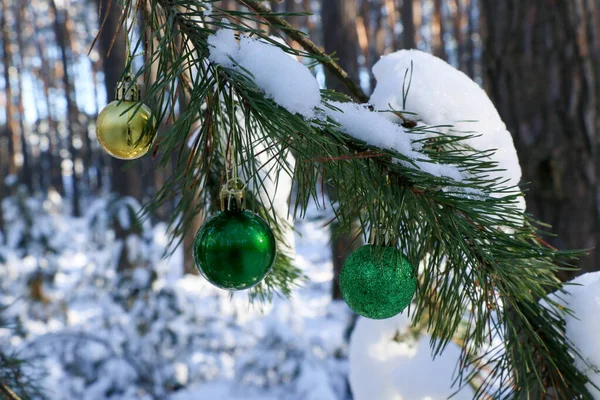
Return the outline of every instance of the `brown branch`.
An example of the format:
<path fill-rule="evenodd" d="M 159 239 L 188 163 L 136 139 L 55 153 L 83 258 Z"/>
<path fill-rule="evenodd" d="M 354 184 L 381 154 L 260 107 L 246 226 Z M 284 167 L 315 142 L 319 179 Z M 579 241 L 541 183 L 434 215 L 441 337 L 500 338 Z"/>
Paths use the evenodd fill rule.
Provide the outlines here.
<path fill-rule="evenodd" d="M 387 155 L 383 153 L 379 153 L 373 152 L 368 150 L 364 152 L 360 153 L 346 155 L 333 157 L 334 156 L 321 157 L 304 160 L 309 163 L 316 162 L 322 162 L 320 163 L 335 161 L 340 161 L 356 159 L 376 158 L 380 158 L 387 157 Z"/>
<path fill-rule="evenodd" d="M 346 71 L 322 49 L 306 36 L 292 27 L 287 21 L 276 15 L 269 9 L 262 5 L 259 1 L 251 0 L 235 0 L 239 3 L 256 12 L 258 16 L 264 19 L 269 23 L 277 25 L 284 28 L 285 33 L 288 37 L 297 42 L 308 52 L 314 55 L 322 58 L 321 63 L 345 85 L 353 96 L 359 101 L 364 103 L 368 102 L 369 96 L 366 95 L 355 81 L 351 79 Z"/>
<path fill-rule="evenodd" d="M 21 400 L 21 398 L 13 391 L 7 385 L 0 381 L 0 395 L 2 395 L 2 398 L 8 400 Z"/>

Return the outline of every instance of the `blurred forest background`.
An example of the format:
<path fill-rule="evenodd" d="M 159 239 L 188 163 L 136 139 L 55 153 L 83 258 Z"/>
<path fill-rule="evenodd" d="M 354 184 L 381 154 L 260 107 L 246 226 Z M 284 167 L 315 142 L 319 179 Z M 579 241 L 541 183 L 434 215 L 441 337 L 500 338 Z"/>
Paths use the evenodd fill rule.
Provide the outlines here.
<path fill-rule="evenodd" d="M 336 235 L 329 250 L 323 227 L 330 210 L 311 210 L 307 219 L 296 223 L 296 263 L 312 279 L 288 300 L 274 299 L 265 312 L 248 307 L 248 299 L 215 289 L 198 277 L 190 251 L 178 251 L 171 261 L 162 259 L 173 204 L 166 204 L 142 224 L 133 224 L 135 212 L 161 188 L 178 159 L 175 153 L 164 170 L 152 154 L 130 164 L 107 156 L 96 141 L 95 120 L 100 110 L 110 101 L 126 62 L 125 36 L 120 24 L 119 0 L 0 0 L 0 205 L 0 340 L 0 367 L 10 350 L 45 358 L 35 364 L 47 371 L 47 379 L 32 381 L 54 391 L 53 399 L 162 399 L 233 398 L 255 399 L 244 390 L 253 385 L 265 390 L 256 398 L 269 399 L 267 388 L 274 386 L 285 399 L 344 400 L 352 398 L 347 382 L 350 334 L 356 320 L 342 302 L 331 301 L 340 296 L 335 277 L 352 245 L 353 234 Z M 521 164 L 529 214 L 552 226 L 545 240 L 560 249 L 597 247 L 600 234 L 600 0 L 288 0 L 270 3 L 275 11 L 295 13 L 286 19 L 337 58 L 344 69 L 370 94 L 376 83 L 370 69 L 379 57 L 399 49 L 416 48 L 434 54 L 458 68 L 485 88 L 512 134 Z M 449 347 L 435 363 L 444 365 L 435 382 L 411 378 L 433 375 L 427 335 L 422 336 L 420 354 L 386 351 L 389 363 L 363 353 L 364 370 L 374 374 L 362 380 L 377 390 L 390 390 L 378 380 L 384 375 L 397 391 L 412 386 L 398 377 L 408 378 L 430 395 L 434 382 L 447 397 L 459 349 Z M 366 352 L 368 342 L 382 343 L 381 326 L 362 319 L 364 330 L 358 329 L 356 350 Z M 346 88 L 318 66 L 314 70 L 321 86 L 345 92 Z M 0 368 L 0 381 L 18 391 L 25 375 Z M 594 250 L 577 264 L 585 271 L 600 270 L 600 251 Z M 141 12 L 133 35 L 150 41 Z M 190 246 L 203 217 L 198 215 L 182 244 Z M 226 0 L 214 2 L 227 10 L 237 10 L 244 1 Z M 388 329 L 396 331 L 396 323 L 409 324 L 405 314 L 387 322 Z M 243 386 L 241 397 L 226 397 L 225 390 Z M 170 93 L 178 98 L 177 110 L 186 108 L 185 94 Z M 390 334 L 384 348 L 399 345 L 395 334 Z M 132 65 L 139 66 L 146 55 L 141 48 Z M 565 281 L 575 273 L 562 272 Z M 103 30 L 91 48 L 101 25 Z"/>
<path fill-rule="evenodd" d="M 404 48 L 416 48 L 433 53 L 466 73 L 486 89 L 513 135 L 523 169 L 528 209 L 537 219 L 552 225 L 551 231 L 560 235 L 547 240 L 560 249 L 597 247 L 600 232 L 599 151 L 600 98 L 600 0 L 287 0 L 272 4 L 276 11 L 309 12 L 313 15 L 288 17 L 293 26 L 304 31 L 315 41 L 337 57 L 344 68 L 369 93 L 375 84 L 370 68 L 382 55 Z M 160 187 L 171 170 L 155 168 L 156 162 L 150 155 L 130 165 L 103 154 L 95 138 L 95 119 L 100 109 L 112 99 L 113 90 L 125 64 L 125 43 L 122 29 L 108 54 L 120 17 L 115 0 L 1 0 L 0 73 L 0 200 L 15 190 L 17 181 L 30 193 L 55 192 L 68 202 L 73 216 L 79 216 L 93 197 L 111 192 L 121 196 L 131 196 L 143 203 Z M 591 256 L 581 260 L 579 266 L 586 270 L 600 269 L 600 252 L 592 251 Z M 318 78 L 328 87 L 344 92 L 344 87 L 317 68 Z M 153 216 L 157 220 L 168 220 L 171 210 L 166 205 Z M 223 8 L 236 9 L 241 2 L 222 0 Z M 139 17 L 136 35 L 146 35 L 143 18 Z M 101 23 L 105 25 L 96 46 L 89 51 Z M 193 273 L 192 259 L 188 257 L 185 269 Z M 0 232 L 5 220 L 0 207 Z M 334 263 L 341 264 L 340 257 L 334 257 Z M 183 97 L 179 107 L 186 107 Z M 184 242 L 189 244 L 194 232 Z"/>

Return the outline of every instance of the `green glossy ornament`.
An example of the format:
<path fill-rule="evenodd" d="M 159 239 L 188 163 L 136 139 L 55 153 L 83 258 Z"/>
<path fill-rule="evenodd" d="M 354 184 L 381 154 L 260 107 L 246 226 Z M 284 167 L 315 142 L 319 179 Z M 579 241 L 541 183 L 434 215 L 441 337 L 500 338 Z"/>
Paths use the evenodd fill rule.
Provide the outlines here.
<path fill-rule="evenodd" d="M 119 159 L 132 160 L 143 156 L 149 151 L 155 139 L 154 120 L 148 107 L 140 102 L 140 86 L 132 82 L 132 77 L 128 76 L 125 81 L 119 82 L 115 91 L 115 100 L 102 109 L 96 120 L 96 136 L 103 149 L 112 156 Z"/>
<path fill-rule="evenodd" d="M 366 245 L 359 248 L 347 258 L 340 273 L 339 280 L 340 288 L 343 298 L 351 309 L 362 316 L 373 319 L 383 319 L 392 317 L 403 311 L 410 303 L 416 291 L 416 279 L 412 266 L 401 251 L 393 247 L 382 247 L 370 245 Z"/>
<path fill-rule="evenodd" d="M 206 221 L 197 233 L 194 244 L 194 257 L 198 270 L 208 281 L 220 288 L 231 290 L 242 290 L 250 288 L 262 281 L 272 268 L 276 254 L 276 241 L 270 228 L 264 220 L 252 212 L 241 210 L 242 194 L 236 199 L 229 199 L 233 207 L 222 206 L 223 211 L 217 213 Z M 222 204 L 224 204 L 222 191 Z"/>

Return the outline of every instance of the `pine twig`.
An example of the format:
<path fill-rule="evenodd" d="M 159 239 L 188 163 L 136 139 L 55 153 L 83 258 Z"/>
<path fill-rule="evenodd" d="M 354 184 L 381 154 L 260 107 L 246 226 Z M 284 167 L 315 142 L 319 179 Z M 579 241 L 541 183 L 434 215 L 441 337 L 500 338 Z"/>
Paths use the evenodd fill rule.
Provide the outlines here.
<path fill-rule="evenodd" d="M 3 382 L 0 381 L 0 395 L 1 395 L 3 399 L 10 400 L 21 400 L 21 398 Z"/>
<path fill-rule="evenodd" d="M 331 58 L 327 53 L 307 37 L 300 32 L 296 30 L 286 21 L 280 17 L 273 14 L 271 10 L 262 5 L 259 1 L 251 0 L 236 0 L 238 3 L 251 9 L 258 13 L 260 17 L 266 20 L 270 23 L 275 24 L 284 28 L 286 34 L 292 39 L 296 41 L 307 51 L 312 54 L 322 58 L 321 63 L 333 74 L 339 78 L 357 100 L 364 103 L 368 102 L 369 97 L 364 93 L 360 87 L 336 61 Z"/>
<path fill-rule="evenodd" d="M 466 198 L 454 192 L 467 187 L 490 193 L 498 182 L 478 176 L 496 166 L 484 159 L 489 153 L 455 149 L 457 137 L 437 138 L 435 149 L 424 149 L 436 163 L 456 165 L 474 173 L 474 179 L 457 185 L 455 180 L 437 177 L 402 163 L 392 162 L 394 158 L 410 162 L 404 154 L 373 146 L 345 135 L 333 121 L 322 121 L 316 126 L 267 99 L 247 74 L 204 64 L 210 50 L 207 37 L 215 30 L 200 24 L 195 18 L 202 12 L 179 12 L 172 0 L 152 0 L 159 8 L 155 30 L 162 43 L 154 58 L 167 70 L 147 91 L 157 104 L 162 104 L 164 88 L 174 86 L 179 77 L 182 54 L 173 51 L 173 20 L 200 55 L 194 62 L 202 73 L 194 83 L 195 107 L 185 111 L 163 137 L 165 155 L 181 146 L 182 139 L 189 136 L 189 123 L 206 102 L 208 95 L 216 90 L 223 95 L 223 100 L 215 103 L 214 111 L 216 140 L 224 140 L 234 128 L 240 143 L 251 143 L 254 135 L 265 136 L 297 152 L 294 176 L 299 180 L 295 211 L 302 216 L 310 199 L 317 200 L 317 179 L 336 180 L 339 201 L 334 211 L 339 222 L 348 225 L 355 217 L 357 208 L 363 212 L 360 217 L 362 226 L 378 221 L 382 216 L 372 204 L 374 198 L 401 212 L 387 214 L 386 227 L 395 231 L 411 260 L 424 261 L 423 280 L 416 308 L 416 317 L 429 316 L 434 353 L 439 354 L 454 336 L 467 311 L 473 324 L 462 346 L 464 357 L 457 377 L 462 384 L 475 376 L 467 367 L 472 366 L 476 372 L 481 371 L 479 348 L 488 342 L 490 330 L 504 338 L 504 351 L 497 355 L 495 348 L 484 351 L 490 358 L 490 370 L 475 397 L 483 400 L 490 390 L 495 397 L 520 398 L 531 393 L 543 393 L 551 381 L 562 399 L 591 398 L 585 387 L 586 378 L 574 365 L 571 344 L 556 335 L 556 325 L 565 322 L 561 312 L 553 307 L 546 309 L 537 302 L 549 289 L 560 289 L 553 277 L 555 271 L 568 265 L 553 262 L 580 256 L 580 251 L 563 252 L 547 247 L 529 237 L 538 231 L 534 224 L 518 224 L 514 217 L 522 215 L 513 205 L 512 196 L 500 199 L 480 196 Z M 251 10 L 238 13 L 245 19 L 255 21 L 259 18 L 276 28 L 281 28 L 328 68 L 336 65 L 324 52 L 274 13 L 252 0 L 236 0 Z M 279 288 L 287 294 L 300 272 L 288 265 L 280 268 L 271 281 L 265 283 L 268 290 L 255 293 L 260 300 L 270 298 L 271 288 Z M 185 216 L 196 209 L 193 196 L 183 192 L 177 204 L 174 227 L 178 235 L 186 231 Z M 168 198 L 165 193 L 179 191 L 181 185 L 190 183 L 183 178 L 186 166 L 182 164 L 171 181 L 161 191 L 156 203 Z M 215 22 L 210 25 L 264 37 L 264 31 L 236 22 L 229 24 Z M 245 168 L 257 188 L 264 187 L 255 162 Z M 195 154 L 196 177 L 211 177 L 211 167 L 203 164 Z M 496 296 L 502 299 L 506 307 L 492 320 L 494 309 L 485 306 Z M 494 229 L 500 219 L 516 232 L 510 235 Z M 216 148 L 201 157 L 223 158 L 222 149 Z M 188 9 L 197 9 L 203 0 L 185 0 L 177 3 L 189 4 Z M 234 118 L 238 106 L 245 111 L 243 123 Z M 388 157 L 355 157 L 370 152 L 387 154 Z M 325 159 L 316 165 L 302 161 L 316 157 Z M 438 307 L 428 304 L 429 296 L 434 296 Z M 255 157 L 248 144 L 248 161 Z M 457 188 L 446 193 L 444 187 Z M 283 169 L 285 161 L 277 159 Z"/>

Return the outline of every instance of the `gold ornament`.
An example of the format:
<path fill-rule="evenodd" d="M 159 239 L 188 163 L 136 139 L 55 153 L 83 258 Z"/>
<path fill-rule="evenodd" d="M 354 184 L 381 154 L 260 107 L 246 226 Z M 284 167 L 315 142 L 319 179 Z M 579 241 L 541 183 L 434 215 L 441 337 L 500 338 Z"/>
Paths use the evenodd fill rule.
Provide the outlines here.
<path fill-rule="evenodd" d="M 113 157 L 126 160 L 136 159 L 146 154 L 150 149 L 155 138 L 154 121 L 150 108 L 140 102 L 140 88 L 138 84 L 132 82 L 132 76 L 127 76 L 125 80 L 118 83 L 115 92 L 115 100 L 108 104 L 99 114 L 96 123 L 96 134 L 99 142 L 103 149 Z"/>

